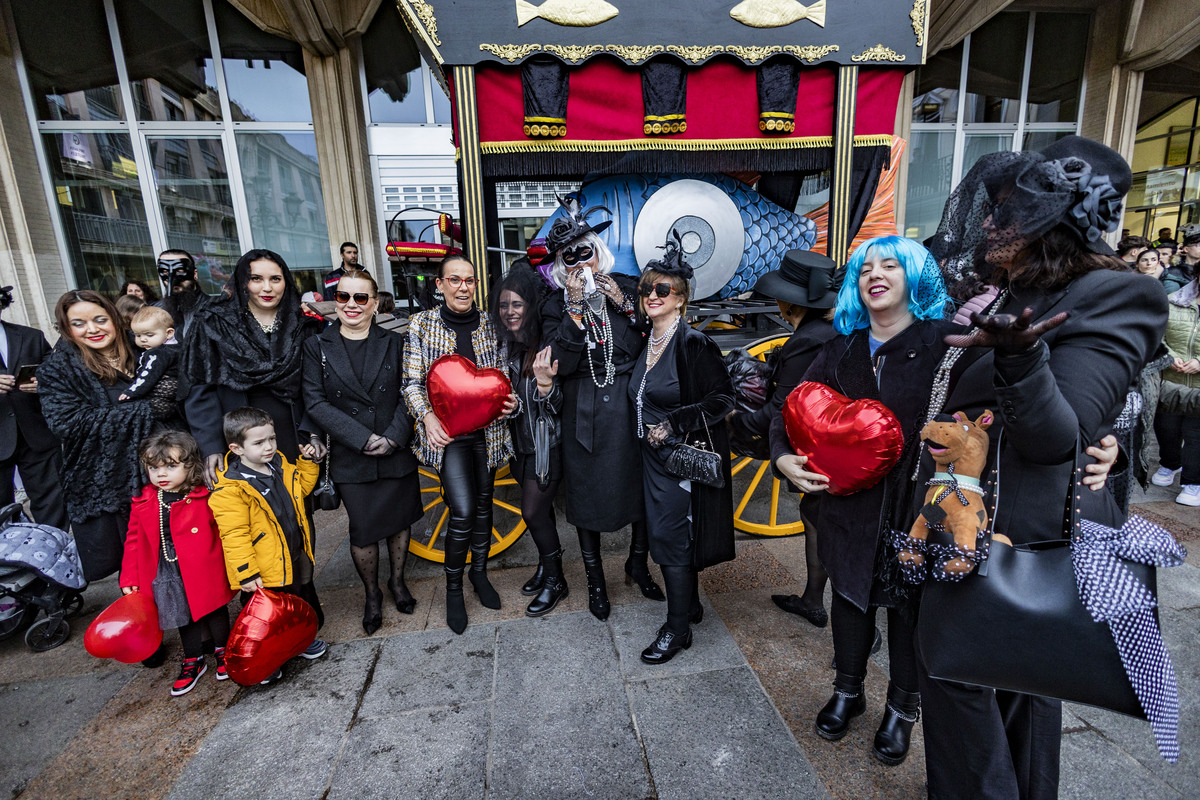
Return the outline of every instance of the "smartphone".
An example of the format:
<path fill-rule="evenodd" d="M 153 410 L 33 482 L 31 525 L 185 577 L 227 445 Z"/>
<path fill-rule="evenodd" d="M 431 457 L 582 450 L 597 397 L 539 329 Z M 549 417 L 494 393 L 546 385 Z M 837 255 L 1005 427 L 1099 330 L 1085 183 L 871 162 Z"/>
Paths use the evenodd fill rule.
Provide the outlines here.
<path fill-rule="evenodd" d="M 20 366 L 15 376 L 17 386 L 28 383 L 34 379 L 36 375 L 36 371 L 39 365 L 35 364 L 28 364 Z"/>

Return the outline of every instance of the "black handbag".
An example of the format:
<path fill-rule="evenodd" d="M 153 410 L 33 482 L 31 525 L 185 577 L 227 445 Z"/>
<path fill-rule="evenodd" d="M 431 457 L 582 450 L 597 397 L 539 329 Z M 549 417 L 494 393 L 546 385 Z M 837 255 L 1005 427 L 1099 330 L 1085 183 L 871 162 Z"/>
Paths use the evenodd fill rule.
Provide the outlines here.
<path fill-rule="evenodd" d="M 701 411 L 701 416 L 708 438 L 707 446 L 698 439 L 692 444 L 688 444 L 686 440 L 674 446 L 664 464 L 665 470 L 673 476 L 703 484 L 715 488 L 722 488 L 725 484 L 721 455 L 712 450 L 712 438 L 706 418 Z"/>
<path fill-rule="evenodd" d="M 1095 622 L 1081 599 L 1073 565 L 1070 539 L 1012 545 L 992 540 L 988 554 L 975 573 L 960 582 L 930 582 L 925 585 L 917 625 L 917 643 L 930 676 L 938 679 L 1047 697 L 1109 709 L 1143 719 L 1147 717 L 1128 677 L 1108 622 Z M 1078 532 L 1080 519 L 1076 492 L 1084 491 L 1078 448 L 1064 518 L 1066 532 Z M 1123 560 L 1129 571 L 1157 598 L 1155 567 Z M 994 498 L 999 494 L 999 449 L 998 445 Z"/>

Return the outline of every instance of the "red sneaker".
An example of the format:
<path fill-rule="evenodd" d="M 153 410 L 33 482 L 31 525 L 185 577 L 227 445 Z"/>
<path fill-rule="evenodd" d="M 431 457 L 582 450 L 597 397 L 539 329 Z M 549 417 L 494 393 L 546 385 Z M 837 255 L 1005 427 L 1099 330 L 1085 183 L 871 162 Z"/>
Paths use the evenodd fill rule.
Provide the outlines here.
<path fill-rule="evenodd" d="M 172 697 L 183 695 L 191 691 L 198 682 L 199 678 L 204 674 L 207 668 L 203 656 L 195 658 L 185 658 L 182 665 L 181 673 L 174 683 L 170 693 Z"/>
<path fill-rule="evenodd" d="M 215 676 L 218 681 L 224 681 L 229 679 L 225 661 L 225 647 L 215 648 L 214 654 L 216 665 Z"/>

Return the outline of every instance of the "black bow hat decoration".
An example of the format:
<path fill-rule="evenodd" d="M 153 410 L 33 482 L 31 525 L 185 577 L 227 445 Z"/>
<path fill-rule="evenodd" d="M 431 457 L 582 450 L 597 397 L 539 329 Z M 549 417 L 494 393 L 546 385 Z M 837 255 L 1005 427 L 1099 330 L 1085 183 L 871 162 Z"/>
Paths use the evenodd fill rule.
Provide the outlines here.
<path fill-rule="evenodd" d="M 586 201 L 581 192 L 569 193 L 565 198 L 558 196 L 558 200 L 564 211 L 564 215 L 554 220 L 546 236 L 546 246 L 549 254 L 553 255 L 574 241 L 589 233 L 599 233 L 607 229 L 611 224 L 611 220 L 604 220 L 594 225 L 588 222 L 587 218 L 597 211 L 612 212 L 604 206 L 595 206 L 582 211 Z"/>

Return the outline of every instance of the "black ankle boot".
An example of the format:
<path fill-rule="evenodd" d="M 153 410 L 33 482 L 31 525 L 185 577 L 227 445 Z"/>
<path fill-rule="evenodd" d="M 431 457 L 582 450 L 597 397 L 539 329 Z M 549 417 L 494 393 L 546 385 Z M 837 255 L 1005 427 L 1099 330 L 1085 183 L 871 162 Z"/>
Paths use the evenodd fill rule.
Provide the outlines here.
<path fill-rule="evenodd" d="M 653 664 L 662 664 L 668 662 L 681 651 L 690 648 L 692 641 L 692 635 L 690 630 L 681 635 L 672 632 L 665 626 L 657 632 L 655 641 L 641 653 L 641 659 L 644 663 Z"/>
<path fill-rule="evenodd" d="M 631 550 L 630 554 L 625 563 L 624 570 L 626 575 L 625 582 L 627 586 L 636 582 L 643 596 L 648 599 L 659 601 L 666 601 L 665 595 L 649 573 L 647 559 L 647 553 L 643 551 L 639 553 Z"/>
<path fill-rule="evenodd" d="M 532 600 L 526 609 L 526 615 L 530 617 L 538 617 L 546 614 L 553 610 L 562 599 L 568 596 L 568 587 L 562 575 L 561 561 L 562 549 L 542 557 L 542 565 L 544 569 L 544 579 L 537 597 Z"/>
<path fill-rule="evenodd" d="M 599 550 L 592 551 L 582 550 L 581 554 L 585 569 L 588 585 L 589 610 L 598 620 L 606 620 L 610 615 L 611 607 L 608 596 L 602 562 Z"/>
<path fill-rule="evenodd" d="M 471 554 L 471 563 L 469 573 L 469 578 L 474 590 L 483 606 L 490 609 L 501 609 L 500 597 L 488 579 L 486 571 L 490 541 L 490 537 L 472 536 L 470 548 Z"/>
<path fill-rule="evenodd" d="M 816 732 L 824 739 L 834 741 L 841 739 L 847 732 L 852 718 L 865 712 L 865 699 L 863 695 L 863 678 L 851 676 L 838 672 L 835 679 L 835 693 L 818 714 L 815 722 Z"/>
<path fill-rule="evenodd" d="M 540 561 L 533 575 L 523 586 L 521 590 L 522 595 L 527 596 L 533 596 L 539 594 L 542 588 L 545 575 L 543 565 Z"/>
<path fill-rule="evenodd" d="M 460 568 L 455 569 L 445 568 L 447 581 L 446 592 L 446 618 L 448 626 L 457 634 L 462 634 L 466 627 L 468 622 L 463 595 L 462 575 L 464 570 Z"/>
<path fill-rule="evenodd" d="M 906 759 L 910 746 L 911 730 L 920 717 L 920 695 L 916 692 L 907 692 L 889 684 L 887 702 L 882 720 L 874 738 L 873 753 L 877 759 L 888 765 L 898 765 Z"/>

